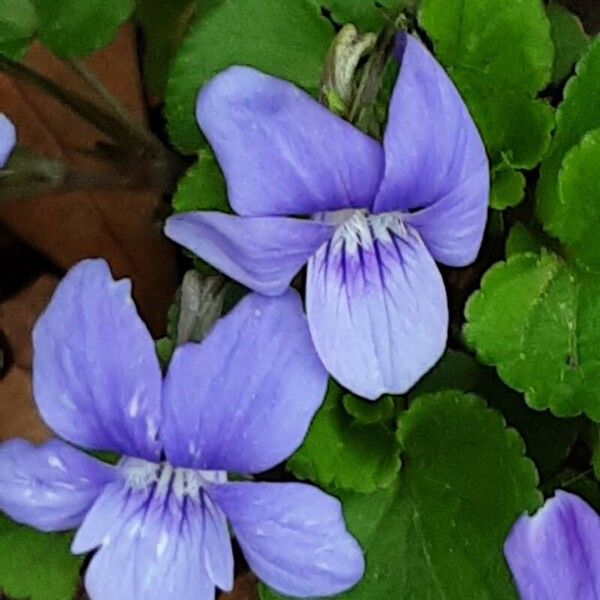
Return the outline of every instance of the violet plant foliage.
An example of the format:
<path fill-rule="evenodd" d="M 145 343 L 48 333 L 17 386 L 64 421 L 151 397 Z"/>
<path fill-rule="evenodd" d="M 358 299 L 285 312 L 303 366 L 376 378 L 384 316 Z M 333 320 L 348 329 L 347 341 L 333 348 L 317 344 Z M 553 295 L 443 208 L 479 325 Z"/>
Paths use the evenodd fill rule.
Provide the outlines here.
<path fill-rule="evenodd" d="M 46 532 L 78 528 L 72 547 L 74 554 L 96 551 L 87 570 L 85 584 L 91 600 L 214 598 L 216 588 L 233 589 L 233 556 L 227 520 L 249 564 L 256 575 L 280 592 L 300 597 L 335 594 L 353 586 L 363 575 L 364 561 L 360 547 L 346 529 L 339 501 L 308 484 L 228 481 L 228 472 L 250 474 L 264 471 L 281 462 L 298 447 L 324 394 L 327 375 L 315 352 L 297 293 L 289 291 L 274 300 L 252 293 L 216 324 L 203 343 L 178 347 L 163 381 L 151 336 L 136 312 L 128 280 L 114 281 L 104 260 L 83 260 L 64 279 L 34 329 L 34 396 L 42 417 L 60 438 L 37 447 L 20 438 L 0 444 L 0 509 L 15 520 Z M 77 447 L 124 454 L 116 466 L 107 465 Z"/>
<path fill-rule="evenodd" d="M 197 104 L 197 121 L 210 142 L 226 178 L 229 200 L 237 216 L 204 211 L 170 216 L 165 229 L 167 235 L 231 277 L 262 294 L 276 296 L 284 292 L 300 268 L 308 263 L 306 307 L 310 329 L 318 354 L 331 375 L 351 391 L 372 400 L 384 393 L 405 393 L 440 357 L 446 345 L 448 318 L 446 292 L 435 261 L 455 267 L 470 264 L 478 253 L 486 222 L 489 187 L 488 161 L 479 133 L 453 83 L 422 43 L 412 36 L 399 33 L 394 54 L 402 66 L 391 101 L 383 145 L 359 131 L 290 84 L 246 67 L 231 67 L 217 76 L 202 89 Z"/>
<path fill-rule="evenodd" d="M 586 502 L 577 496 L 563 491 L 557 491 L 534 516 L 523 515 L 513 527 L 505 544 L 504 551 L 517 585 L 521 600 L 594 600 L 600 597 L 600 517 Z"/>

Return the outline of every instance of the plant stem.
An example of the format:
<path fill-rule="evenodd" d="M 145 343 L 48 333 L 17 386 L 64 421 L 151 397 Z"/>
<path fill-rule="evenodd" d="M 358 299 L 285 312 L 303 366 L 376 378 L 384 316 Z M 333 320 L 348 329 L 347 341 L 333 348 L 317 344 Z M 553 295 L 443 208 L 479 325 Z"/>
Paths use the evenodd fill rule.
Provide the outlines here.
<path fill-rule="evenodd" d="M 80 61 L 69 60 L 65 62 L 82 80 L 86 82 L 111 111 L 116 119 L 122 123 L 123 128 L 131 132 L 133 136 L 145 141 L 147 146 L 161 152 L 163 148 L 161 143 L 148 131 L 135 122 L 115 96 L 110 92 L 96 76 L 85 64 Z"/>
<path fill-rule="evenodd" d="M 373 51 L 365 66 L 360 82 L 349 112 L 349 117 L 350 122 L 355 123 L 363 109 L 373 105 L 376 101 L 379 91 L 382 74 L 386 63 L 392 49 L 395 35 L 397 31 L 397 27 L 395 22 L 386 24 L 379 35 Z"/>
<path fill-rule="evenodd" d="M 22 64 L 0 55 L 0 71 L 20 80 L 36 86 L 49 95 L 55 98 L 81 117 L 93 125 L 99 130 L 114 139 L 131 147 L 138 147 L 141 141 L 145 144 L 145 140 L 137 139 L 132 140 L 123 130 L 121 120 L 90 101 L 81 95 L 71 91 L 67 91 L 63 89 L 50 79 Z"/>
<path fill-rule="evenodd" d="M 0 55 L 0 71 L 14 78 L 35 86 L 51 97 L 55 98 L 84 120 L 90 123 L 116 143 L 115 150 L 121 165 L 121 177 L 125 178 L 133 165 L 139 172 L 135 178 L 135 187 L 140 187 L 138 181 L 148 181 L 145 187 L 158 188 L 164 193 L 171 193 L 184 168 L 181 159 L 167 148 L 151 133 L 132 121 L 118 102 L 87 68 L 70 63 L 104 101 L 107 105 L 108 109 L 98 105 L 82 95 L 62 88 L 50 79 L 25 65 Z M 103 158 L 102 152 L 95 155 Z"/>

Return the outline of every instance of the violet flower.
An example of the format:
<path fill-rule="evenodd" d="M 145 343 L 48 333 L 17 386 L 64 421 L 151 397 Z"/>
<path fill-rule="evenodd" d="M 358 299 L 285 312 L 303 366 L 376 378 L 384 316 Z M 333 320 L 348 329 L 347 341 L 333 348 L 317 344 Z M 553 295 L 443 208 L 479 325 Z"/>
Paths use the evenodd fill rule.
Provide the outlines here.
<path fill-rule="evenodd" d="M 578 497 L 569 493 L 558 491 L 554 498 L 547 500 L 544 506 L 532 517 L 524 515 L 517 521 L 505 543 L 504 551 L 515 580 L 521 600 L 597 600 L 600 596 L 600 518 L 591 507 Z"/>
<path fill-rule="evenodd" d="M 3 168 L 13 150 L 16 143 L 16 129 L 12 123 L 4 114 L 0 113 L 0 168 Z"/>
<path fill-rule="evenodd" d="M 34 329 L 34 396 L 46 423 L 66 441 L 53 440 L 39 447 L 17 439 L 0 445 L 0 508 L 15 520 L 48 532 L 79 527 L 71 549 L 77 554 L 97 550 L 87 570 L 85 585 L 92 600 L 213 600 L 216 587 L 230 591 L 233 584 L 233 559 L 227 518 L 252 569 L 266 583 L 285 594 L 304 596 L 333 594 L 349 588 L 361 578 L 365 565 L 360 547 L 346 529 L 339 502 L 313 486 L 295 483 L 228 482 L 227 472 L 256 473 L 273 467 L 297 449 L 325 392 L 327 376 L 313 348 L 299 297 L 291 291 L 273 300 L 252 293 L 214 327 L 202 344 L 188 344 L 177 348 L 163 383 L 152 339 L 134 308 L 128 281 L 114 281 L 104 260 L 87 260 L 71 269 Z M 69 443 L 94 450 L 111 450 L 125 455 L 114 468 L 74 448 Z"/>
<path fill-rule="evenodd" d="M 309 325 L 318 354 L 328 370 L 343 386 L 371 400 L 384 393 L 404 393 L 437 361 L 446 346 L 448 315 L 445 289 L 435 261 L 452 266 L 468 265 L 478 255 L 486 220 L 489 188 L 488 162 L 480 136 L 460 96 L 443 69 L 416 38 L 399 33 L 395 54 L 402 66 L 391 101 L 383 146 L 329 111 L 293 85 L 246 67 L 231 67 L 214 78 L 200 92 L 197 107 L 198 122 L 210 142 L 225 175 L 230 203 L 238 215 L 199 211 L 170 217 L 166 224 L 167 235 L 225 273 L 255 291 L 274 296 L 283 293 L 302 266 L 308 262 L 306 303 Z M 285 215 L 308 215 L 310 219 L 291 218 Z"/>

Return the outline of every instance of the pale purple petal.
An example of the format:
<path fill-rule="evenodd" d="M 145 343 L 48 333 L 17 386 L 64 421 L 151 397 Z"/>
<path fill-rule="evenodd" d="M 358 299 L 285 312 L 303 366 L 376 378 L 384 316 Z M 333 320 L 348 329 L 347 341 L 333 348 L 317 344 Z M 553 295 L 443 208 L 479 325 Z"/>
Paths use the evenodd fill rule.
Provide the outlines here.
<path fill-rule="evenodd" d="M 279 295 L 285 291 L 293 278 L 318 248 L 332 236 L 333 228 L 329 225 L 313 221 L 279 217 L 242 217 L 213 212 L 194 212 L 175 215 L 167 220 L 165 228 L 166 235 L 235 280 L 260 293 L 268 295 Z"/>
<path fill-rule="evenodd" d="M 12 123 L 4 114 L 0 113 L 0 168 L 2 168 L 6 163 L 16 143 L 16 129 Z"/>
<path fill-rule="evenodd" d="M 477 256 L 483 238 L 487 216 L 487 204 L 479 203 L 472 203 L 465 205 L 456 199 L 468 195 L 471 188 L 487 185 L 488 179 L 487 171 L 479 171 L 474 173 L 472 177 L 467 179 L 447 196 L 427 207 L 415 212 L 405 215 L 405 221 L 414 227 L 419 233 L 434 259 L 443 264 L 456 267 L 465 266 L 473 262 Z"/>
<path fill-rule="evenodd" d="M 260 579 L 279 592 L 297 597 L 326 596 L 337 594 L 351 588 L 362 578 L 364 571 L 364 559 L 360 546 L 346 529 L 340 502 L 313 486 L 297 483 L 254 483 L 246 482 L 210 486 L 209 493 L 230 520 L 237 540 L 252 570 Z"/>
<path fill-rule="evenodd" d="M 336 231 L 334 238 L 309 261 L 307 284 L 307 311 L 310 329 L 319 356 L 332 376 L 353 392 L 369 399 L 375 399 L 384 393 L 405 393 L 438 360 L 444 350 L 447 337 L 448 315 L 446 295 L 441 275 L 417 232 L 403 223 L 398 215 L 378 215 L 368 218 L 357 212 L 346 224 Z"/>
<path fill-rule="evenodd" d="M 78 553 L 87 552 L 99 547 L 87 570 L 85 584 L 89 596 L 95 600 L 135 599 L 154 600 L 209 600 L 215 597 L 214 585 L 205 563 L 205 556 L 210 554 L 216 562 L 216 554 L 231 555 L 231 545 L 228 537 L 224 546 L 206 547 L 207 538 L 203 534 L 206 515 L 203 502 L 179 496 L 173 490 L 169 493 L 157 487 L 130 489 L 121 484 L 111 484 L 93 507 L 78 532 L 73 543 L 73 552 Z M 219 559 L 233 569 L 232 556 Z M 232 571 L 227 578 L 232 581 Z"/>
<path fill-rule="evenodd" d="M 532 517 L 524 515 L 516 522 L 505 543 L 504 551 L 522 600 L 597 600 L 600 596 L 600 518 L 591 507 L 578 497 L 569 493 L 558 491 L 554 498 L 547 500 L 544 506 Z"/>
<path fill-rule="evenodd" d="M 34 357 L 33 362 L 33 383 L 35 400 L 46 423 L 60 436 L 76 445 L 99 450 L 110 450 L 155 461 L 161 454 L 157 434 L 160 419 L 161 375 L 152 337 L 139 317 L 130 294 L 131 286 L 129 280 L 114 281 L 105 260 L 84 260 L 71 269 L 57 288 L 48 307 L 36 324 L 33 334 Z"/>
<path fill-rule="evenodd" d="M 256 294 L 248 295 L 225 317 L 219 321 L 201 344 L 189 344 L 177 349 L 172 359 L 165 383 L 163 438 L 167 459 L 176 466 L 200 469 L 224 470 L 242 473 L 260 472 L 270 468 L 287 458 L 302 442 L 313 416 L 323 399 L 327 382 L 327 375 L 315 352 L 298 294 L 290 290 L 280 297 L 269 298 Z"/>
<path fill-rule="evenodd" d="M 486 220 L 489 190 L 488 162 L 482 140 L 468 111 L 453 83 L 443 69 L 421 42 L 409 35 L 398 34 L 396 54 L 402 64 L 390 105 L 388 125 L 384 136 L 385 174 L 374 207 L 374 212 L 407 211 L 439 204 L 435 211 L 424 212 L 414 223 L 435 259 L 453 266 L 467 265 L 476 254 L 481 243 Z"/>
<path fill-rule="evenodd" d="M 213 148 L 226 178 L 230 203 L 236 212 L 244 216 L 295 215 L 352 207 L 371 207 L 383 173 L 383 151 L 378 143 L 326 109 L 304 92 L 291 84 L 247 67 L 230 67 L 210 81 L 200 93 L 197 108 L 198 122 Z"/>
<path fill-rule="evenodd" d="M 16 521 L 44 531 L 59 531 L 71 529 L 79 525 L 90 508 L 106 486 L 117 478 L 118 474 L 114 468 L 95 459 L 59 440 L 52 440 L 39 447 L 21 439 L 16 439 L 0 444 L 0 510 Z"/>

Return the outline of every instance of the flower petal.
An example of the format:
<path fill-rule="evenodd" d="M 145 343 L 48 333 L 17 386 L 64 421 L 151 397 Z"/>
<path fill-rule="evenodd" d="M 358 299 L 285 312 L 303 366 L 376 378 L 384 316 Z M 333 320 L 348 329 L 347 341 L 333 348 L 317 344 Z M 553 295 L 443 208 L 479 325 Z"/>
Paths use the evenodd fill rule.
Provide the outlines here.
<path fill-rule="evenodd" d="M 575 495 L 559 491 L 532 517 L 524 515 L 515 524 L 505 543 L 504 551 L 522 600 L 552 600 L 560 599 L 595 600 L 600 597 L 600 518 L 591 507 Z"/>
<path fill-rule="evenodd" d="M 385 393 L 404 393 L 436 362 L 443 352 L 447 336 L 448 314 L 445 290 L 440 273 L 418 234 L 395 214 L 377 215 L 367 218 L 357 212 L 309 262 L 307 282 L 307 311 L 310 329 L 318 353 L 326 368 L 342 385 L 365 398 L 374 399 Z"/>
<path fill-rule="evenodd" d="M 115 480 L 119 476 L 114 468 L 95 459 L 59 440 L 52 440 L 39 447 L 21 439 L 16 439 L 0 444 L 0 509 L 16 521 L 44 531 L 59 531 L 71 529 L 78 526 L 105 486 Z"/>
<path fill-rule="evenodd" d="M 78 532 L 73 543 L 73 551 L 78 554 L 99 547 L 87 570 L 85 584 L 89 596 L 95 600 L 112 600 L 119 598 L 153 600 L 193 600 L 214 598 L 214 585 L 204 561 L 207 554 L 213 556 L 213 561 L 220 560 L 231 568 L 228 579 L 233 580 L 232 550 L 229 538 L 224 546 L 206 546 L 212 542 L 202 534 L 207 512 L 203 503 L 180 497 L 174 493 L 163 495 L 156 488 L 132 489 L 123 484 L 110 484 L 92 508 Z"/>
<path fill-rule="evenodd" d="M 261 580 L 283 594 L 301 597 L 334 595 L 352 587 L 362 578 L 364 571 L 364 560 L 361 548 L 346 528 L 340 502 L 315 487 L 299 483 L 246 483 L 215 484 L 209 488 L 209 493 L 230 520 L 237 539 L 252 570 Z"/>
<path fill-rule="evenodd" d="M 84 260 L 71 269 L 56 290 L 48 307 L 36 324 L 33 334 L 34 355 L 33 368 L 34 396 L 44 420 L 59 435 L 72 443 L 97 450 L 109 450 L 152 460 L 159 458 L 160 450 L 157 433 L 160 416 L 161 374 L 152 338 L 137 313 L 130 295 L 129 280 L 114 281 L 105 260 Z"/>
<path fill-rule="evenodd" d="M 16 129 L 12 123 L 4 114 L 0 113 L 0 168 L 2 168 L 6 163 L 16 143 Z"/>
<path fill-rule="evenodd" d="M 405 34 L 398 34 L 396 52 L 401 68 L 390 105 L 388 123 L 384 138 L 385 174 L 374 207 L 374 212 L 406 211 L 439 205 L 435 211 L 425 211 L 414 223 L 434 257 L 441 262 L 454 266 L 465 265 L 472 261 L 480 246 L 486 221 L 489 190 L 489 168 L 484 146 L 476 127 L 464 103 L 454 85 L 441 66 L 419 40 Z"/>
<path fill-rule="evenodd" d="M 200 93 L 197 108 L 198 122 L 213 148 L 226 178 L 230 202 L 235 211 L 244 216 L 297 215 L 350 207 L 370 207 L 378 189 L 383 170 L 383 151 L 378 143 L 326 109 L 305 93 L 288 82 L 272 77 L 250 68 L 237 66 L 229 68 L 211 80 Z"/>
<path fill-rule="evenodd" d="M 332 236 L 333 228 L 329 225 L 312 221 L 278 217 L 241 217 L 212 212 L 192 212 L 172 216 L 166 221 L 165 231 L 166 235 L 224 273 L 255 291 L 268 295 L 279 295 L 289 286 L 292 279 L 317 249 Z"/>
<path fill-rule="evenodd" d="M 313 416 L 323 399 L 327 382 L 327 375 L 315 352 L 298 294 L 291 290 L 277 298 L 269 298 L 255 294 L 248 295 L 225 317 L 218 322 L 202 344 L 189 344 L 177 349 L 172 359 L 165 383 L 163 438 L 168 461 L 179 467 L 253 473 L 269 469 L 286 458 L 301 444 Z"/>

